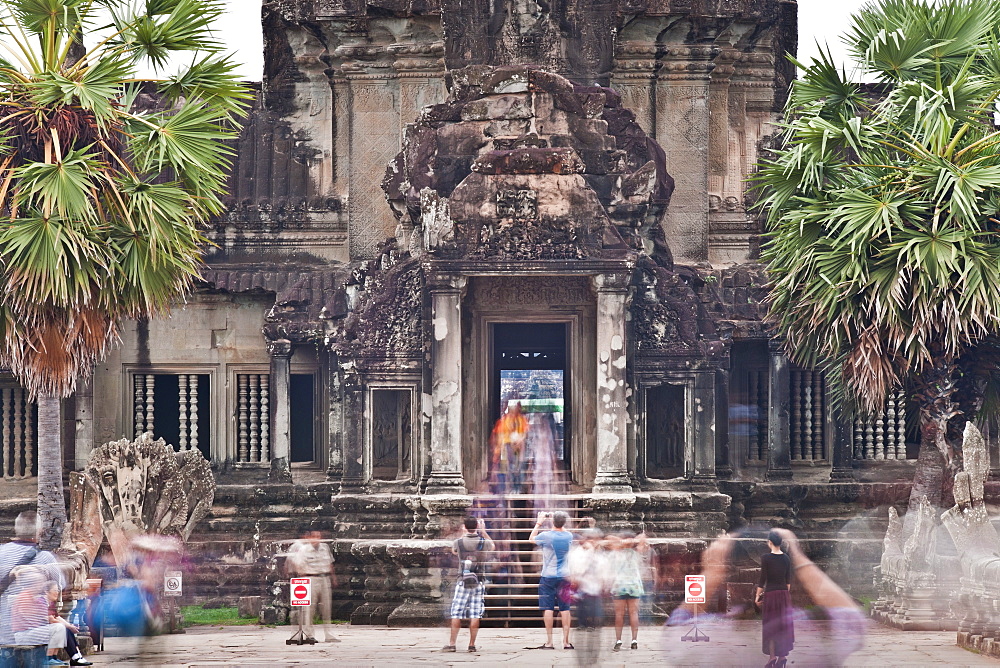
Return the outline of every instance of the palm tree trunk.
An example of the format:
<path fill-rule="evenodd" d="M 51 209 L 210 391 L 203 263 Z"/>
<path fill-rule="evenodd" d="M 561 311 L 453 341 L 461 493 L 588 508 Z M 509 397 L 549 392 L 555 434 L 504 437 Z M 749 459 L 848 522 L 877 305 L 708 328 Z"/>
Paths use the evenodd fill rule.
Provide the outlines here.
<path fill-rule="evenodd" d="M 920 450 L 910 497 L 910 507 L 914 507 L 921 496 L 925 496 L 936 507 L 941 508 L 952 505 L 953 474 L 961 467 L 961 446 L 949 441 L 949 421 L 963 414 L 954 399 L 959 369 L 954 359 L 947 357 L 939 357 L 931 368 L 926 370 L 917 378 L 915 398 L 919 408 Z"/>
<path fill-rule="evenodd" d="M 38 428 L 37 487 L 37 507 L 40 529 L 39 546 L 43 549 L 54 549 L 58 547 L 61 539 L 63 528 L 67 520 L 63 482 L 63 464 L 61 434 L 61 399 L 57 396 L 49 394 L 40 394 L 37 401 Z"/>

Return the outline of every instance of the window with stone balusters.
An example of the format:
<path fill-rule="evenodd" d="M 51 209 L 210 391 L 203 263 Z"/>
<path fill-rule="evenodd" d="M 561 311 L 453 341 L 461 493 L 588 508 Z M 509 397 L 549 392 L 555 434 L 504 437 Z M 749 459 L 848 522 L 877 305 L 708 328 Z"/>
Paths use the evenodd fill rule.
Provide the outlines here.
<path fill-rule="evenodd" d="M 211 386 L 209 374 L 163 373 L 133 373 L 132 377 L 133 391 L 133 424 L 135 437 L 145 432 L 151 432 L 154 438 L 162 438 L 178 451 L 199 450 L 208 460 L 212 461 L 211 442 Z"/>
<path fill-rule="evenodd" d="M 236 460 L 243 463 L 270 463 L 270 414 L 270 375 L 265 373 L 237 374 L 236 424 L 237 428 Z"/>
<path fill-rule="evenodd" d="M 29 401 L 27 392 L 12 381 L 6 382 L 0 380 L 0 478 L 8 481 L 36 476 L 37 472 L 37 413 L 34 402 Z"/>
<path fill-rule="evenodd" d="M 886 460 L 903 460 L 917 457 L 919 436 L 917 428 L 915 411 L 909 407 L 905 391 L 901 389 L 890 392 L 883 410 L 873 415 L 856 415 L 853 420 L 851 433 L 854 459 L 879 461 Z"/>

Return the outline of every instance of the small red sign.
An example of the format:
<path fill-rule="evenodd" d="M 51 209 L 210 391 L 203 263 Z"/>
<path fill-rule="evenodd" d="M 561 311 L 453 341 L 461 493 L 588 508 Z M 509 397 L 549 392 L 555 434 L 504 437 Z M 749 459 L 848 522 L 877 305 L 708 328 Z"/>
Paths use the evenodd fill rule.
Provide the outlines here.
<path fill-rule="evenodd" d="M 311 605 L 311 578 L 292 578 L 290 581 L 290 604 L 293 606 L 307 606 Z"/>
<path fill-rule="evenodd" d="M 705 575 L 687 575 L 685 578 L 685 603 L 694 604 L 703 604 L 706 602 L 705 595 Z"/>

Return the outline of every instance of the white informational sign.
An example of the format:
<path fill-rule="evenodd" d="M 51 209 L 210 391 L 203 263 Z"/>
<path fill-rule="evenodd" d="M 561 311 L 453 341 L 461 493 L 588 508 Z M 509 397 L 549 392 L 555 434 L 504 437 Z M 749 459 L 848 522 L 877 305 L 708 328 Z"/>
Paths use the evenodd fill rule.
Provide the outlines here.
<path fill-rule="evenodd" d="M 291 606 L 307 606 L 311 605 L 311 578 L 292 578 L 290 581 L 290 602 Z"/>
<path fill-rule="evenodd" d="M 164 596 L 182 596 L 182 577 L 183 575 L 181 571 L 166 571 L 164 574 L 164 587 L 163 585 Z"/>
<path fill-rule="evenodd" d="M 692 604 L 704 604 L 706 601 L 705 594 L 706 588 L 704 575 L 685 575 L 685 603 Z"/>

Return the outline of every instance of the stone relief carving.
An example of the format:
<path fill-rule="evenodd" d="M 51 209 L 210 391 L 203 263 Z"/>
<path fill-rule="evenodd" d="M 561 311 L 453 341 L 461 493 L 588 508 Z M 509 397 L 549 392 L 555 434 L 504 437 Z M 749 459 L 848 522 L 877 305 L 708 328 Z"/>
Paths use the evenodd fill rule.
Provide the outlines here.
<path fill-rule="evenodd" d="M 529 220 L 537 218 L 537 192 L 527 189 L 501 191 L 497 193 L 497 200 L 496 209 L 498 218 L 510 218 L 516 220 Z"/>
<path fill-rule="evenodd" d="M 585 280 L 574 278 L 552 279 L 541 279 L 525 277 L 506 277 L 500 281 L 477 281 L 475 285 L 474 300 L 480 308 L 506 308 L 511 306 L 528 305 L 573 306 L 592 304 L 595 299 Z"/>

